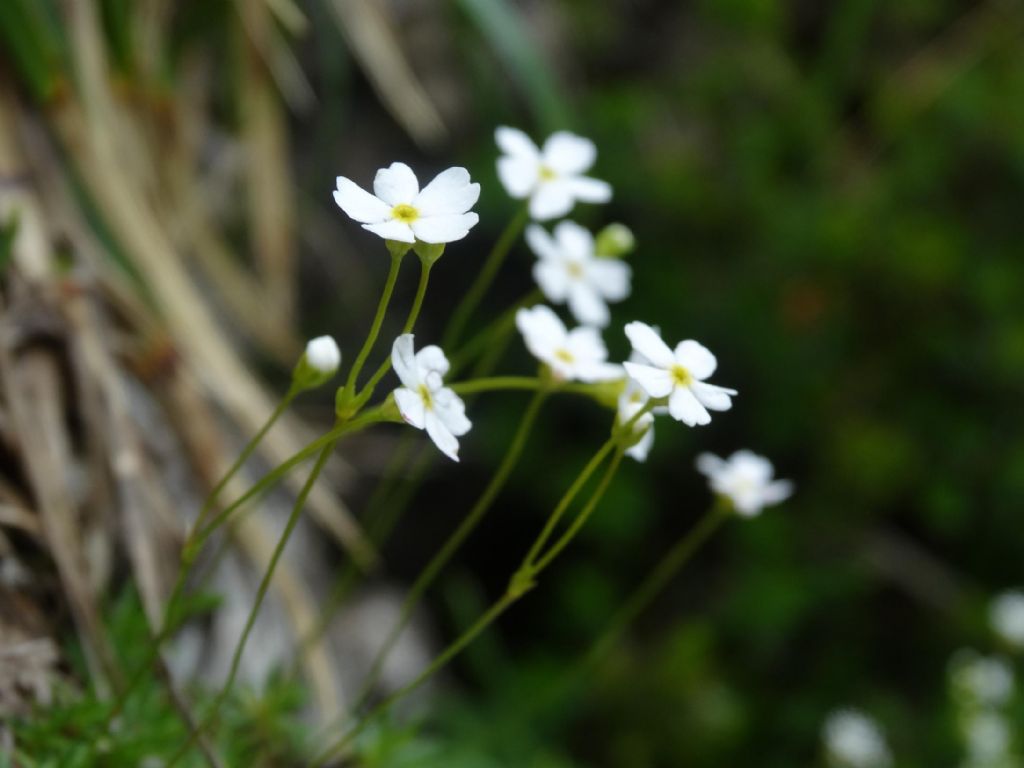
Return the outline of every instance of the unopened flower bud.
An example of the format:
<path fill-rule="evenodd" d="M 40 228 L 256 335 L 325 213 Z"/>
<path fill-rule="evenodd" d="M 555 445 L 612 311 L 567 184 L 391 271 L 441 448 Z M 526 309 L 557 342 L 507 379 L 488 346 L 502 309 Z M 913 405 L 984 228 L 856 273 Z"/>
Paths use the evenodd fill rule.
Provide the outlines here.
<path fill-rule="evenodd" d="M 595 256 L 602 258 L 623 258 L 632 252 L 635 248 L 635 238 L 631 230 L 626 226 L 620 223 L 612 223 L 603 228 L 596 236 L 595 247 Z"/>
<path fill-rule="evenodd" d="M 339 368 L 341 361 L 341 353 L 334 339 L 329 336 L 320 336 L 309 341 L 303 354 L 293 372 L 293 384 L 299 388 L 306 389 L 318 387 L 333 377 Z"/>

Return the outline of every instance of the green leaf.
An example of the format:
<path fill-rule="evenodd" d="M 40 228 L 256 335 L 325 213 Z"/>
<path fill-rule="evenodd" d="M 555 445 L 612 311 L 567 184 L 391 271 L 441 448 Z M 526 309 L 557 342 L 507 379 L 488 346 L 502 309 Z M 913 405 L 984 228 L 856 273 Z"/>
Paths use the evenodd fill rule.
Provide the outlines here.
<path fill-rule="evenodd" d="M 522 90 L 537 119 L 549 132 L 572 124 L 566 96 L 559 91 L 554 74 L 528 33 L 519 15 L 506 0 L 459 0 L 459 4 L 509 70 L 511 75 Z"/>

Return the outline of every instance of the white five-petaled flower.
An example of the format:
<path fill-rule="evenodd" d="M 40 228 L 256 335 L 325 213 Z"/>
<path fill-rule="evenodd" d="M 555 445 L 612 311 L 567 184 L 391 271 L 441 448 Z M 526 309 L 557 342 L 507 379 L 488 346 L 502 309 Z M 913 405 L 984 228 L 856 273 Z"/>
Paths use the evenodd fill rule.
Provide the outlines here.
<path fill-rule="evenodd" d="M 650 411 L 639 417 L 634 423 L 632 429 L 635 434 L 642 434 L 638 441 L 624 452 L 638 462 L 644 462 L 654 442 L 654 415 Z M 647 405 L 648 398 L 645 392 L 633 381 L 628 381 L 626 387 L 620 396 L 618 402 L 618 419 L 620 424 L 626 424 Z"/>
<path fill-rule="evenodd" d="M 1024 591 L 1018 590 L 1010 590 L 1002 593 L 992 600 L 989 611 L 990 622 L 993 629 L 1004 641 L 1018 650 L 1024 651 Z"/>
<path fill-rule="evenodd" d="M 341 363 L 341 353 L 334 339 L 330 336 L 325 335 L 313 339 L 308 342 L 305 349 L 305 357 L 308 364 L 319 373 L 327 375 L 334 375 Z"/>
<path fill-rule="evenodd" d="M 735 451 L 726 461 L 708 452 L 699 455 L 696 462 L 697 469 L 709 478 L 710 487 L 714 493 L 727 498 L 739 514 L 746 517 L 757 516 L 764 507 L 778 503 L 789 497 L 793 491 L 793 484 L 785 480 L 773 480 L 774 469 L 769 459 L 747 450 Z"/>
<path fill-rule="evenodd" d="M 892 757 L 880 728 L 871 718 L 859 711 L 852 709 L 844 709 L 832 713 L 826 720 L 823 729 L 823 738 L 830 765 L 843 768 L 888 768 L 892 763 Z"/>
<path fill-rule="evenodd" d="M 514 198 L 521 199 L 529 198 L 529 213 L 534 220 L 547 220 L 567 215 L 575 202 L 604 203 L 611 199 L 612 192 L 609 183 L 582 175 L 593 165 L 596 155 L 596 146 L 589 140 L 565 131 L 555 132 L 545 142 L 543 148 L 538 148 L 526 134 L 514 128 L 499 127 L 495 133 L 497 145 L 505 153 L 497 162 L 498 175 L 507 192 Z"/>
<path fill-rule="evenodd" d="M 644 323 L 635 321 L 625 325 L 625 332 L 636 352 L 650 363 L 624 362 L 627 373 L 653 398 L 668 398 L 669 411 L 672 417 L 691 426 L 708 424 L 711 419 L 708 409 L 725 412 L 731 408 L 731 396 L 737 395 L 737 391 L 704 382 L 718 366 L 715 356 L 702 345 L 693 340 L 682 341 L 672 350 L 652 327 Z"/>
<path fill-rule="evenodd" d="M 968 716 L 962 725 L 969 759 L 962 765 L 972 768 L 1014 768 L 1020 764 L 1010 756 L 1013 739 L 1013 730 L 1007 717 L 1000 712 L 990 711 L 976 711 Z"/>
<path fill-rule="evenodd" d="M 987 707 L 1000 707 L 1008 703 L 1013 696 L 1016 687 L 1013 669 L 1005 659 L 997 656 L 982 656 L 971 650 L 962 650 L 955 655 L 951 662 L 951 679 L 958 693 L 964 696 L 969 702 Z"/>
<path fill-rule="evenodd" d="M 530 352 L 541 361 L 549 366 L 556 378 L 563 380 L 577 380 L 585 382 L 594 382 L 623 378 L 621 367 L 606 362 L 607 351 L 599 332 L 592 327 L 582 326 L 569 331 L 553 310 L 543 304 L 530 308 L 520 308 L 516 314 L 516 324 Z"/>
<path fill-rule="evenodd" d="M 449 368 L 449 363 L 440 347 L 432 345 L 414 352 L 414 334 L 403 334 L 394 341 L 392 352 L 392 364 L 403 386 L 394 390 L 394 397 L 400 413 L 405 421 L 418 429 L 424 429 L 437 447 L 451 459 L 458 461 L 459 442 L 456 438 L 467 433 L 471 427 L 471 423 L 466 416 L 464 403 L 452 389 L 444 386 L 443 379 Z"/>
<path fill-rule="evenodd" d="M 407 165 L 396 161 L 387 168 L 378 170 L 374 182 L 374 195 L 367 192 L 346 177 L 337 176 L 334 200 L 343 210 L 366 229 L 388 240 L 413 243 L 417 240 L 433 245 L 461 240 L 478 221 L 478 215 L 470 210 L 479 198 L 480 184 L 470 182 L 470 175 L 464 167 L 454 167 L 443 171 L 421 190 L 416 176 Z"/>
<path fill-rule="evenodd" d="M 609 324 L 608 301 L 620 301 L 629 295 L 631 270 L 627 264 L 615 259 L 595 257 L 595 239 L 588 230 L 571 221 L 562 221 L 553 230 L 554 237 L 538 225 L 531 225 L 525 232 L 526 241 L 539 259 L 533 270 L 534 277 L 548 299 L 556 303 L 566 303 L 579 323 L 603 328 Z"/>

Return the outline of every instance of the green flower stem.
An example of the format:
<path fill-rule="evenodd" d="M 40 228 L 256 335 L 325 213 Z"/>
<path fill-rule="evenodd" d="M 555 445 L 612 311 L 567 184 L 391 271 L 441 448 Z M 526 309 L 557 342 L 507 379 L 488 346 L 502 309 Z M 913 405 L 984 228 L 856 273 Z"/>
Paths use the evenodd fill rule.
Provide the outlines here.
<path fill-rule="evenodd" d="M 319 768 L 331 760 L 342 755 L 345 750 L 364 729 L 370 723 L 385 712 L 398 701 L 418 688 L 446 665 L 522 596 L 507 591 L 498 601 L 469 628 L 443 651 L 411 682 L 386 698 L 350 729 L 338 742 L 324 750 L 311 761 L 311 768 Z"/>
<path fill-rule="evenodd" d="M 569 527 L 563 534 L 531 568 L 534 577 L 543 571 L 574 538 L 593 512 L 604 495 L 610 483 L 617 471 L 625 452 L 620 448 L 615 453 L 605 473 L 591 497 L 587 503 Z"/>
<path fill-rule="evenodd" d="M 198 736 L 213 724 L 224 701 L 230 693 L 239 669 L 243 653 L 261 607 L 269 588 L 278 563 L 303 511 L 307 499 L 333 448 L 333 444 L 328 444 L 322 448 L 315 464 L 297 498 L 282 534 L 274 550 L 268 567 L 259 585 L 256 598 L 234 652 L 228 677 L 223 687 L 211 705 L 209 713 L 167 763 L 165 768 L 172 768 L 188 751 Z"/>
<path fill-rule="evenodd" d="M 161 625 L 151 640 L 151 650 L 145 663 L 118 694 L 104 722 L 103 732 L 107 732 L 112 722 L 121 712 L 128 698 L 142 681 L 158 657 L 161 645 L 174 631 L 177 623 L 172 621 L 174 611 L 183 592 L 189 570 L 194 560 L 189 554 L 193 551 L 193 542 L 203 523 L 215 506 L 220 494 L 254 452 L 262 440 L 291 404 L 300 391 L 294 384 L 286 393 L 267 420 L 245 447 L 223 477 L 217 482 L 208 495 L 186 538 L 176 580 L 164 609 Z"/>
<path fill-rule="evenodd" d="M 399 270 L 404 254 L 394 250 L 391 255 L 391 263 L 383 292 L 381 296 L 371 328 L 358 355 L 349 372 L 344 389 L 344 399 L 346 403 L 351 400 L 354 395 L 357 378 L 377 339 L 393 293 Z"/>
<path fill-rule="evenodd" d="M 379 550 L 393 531 L 412 496 L 421 483 L 434 458 L 432 446 L 422 451 L 413 464 L 409 476 L 401 489 L 392 494 L 386 492 L 405 462 L 407 457 L 389 467 L 389 476 L 384 478 L 367 504 L 366 516 L 368 537 L 372 545 Z M 345 602 L 361 576 L 359 569 L 350 561 L 332 589 L 331 593 L 321 610 L 317 623 L 300 642 L 300 655 L 305 653 L 323 634 Z M 407 452 L 412 448 L 412 444 L 402 441 L 397 450 Z M 381 508 L 386 496 L 390 501 L 386 507 Z M 411 429 L 406 435 L 416 435 Z"/>
<path fill-rule="evenodd" d="M 366 412 L 353 420 L 338 424 L 331 430 L 315 440 L 263 477 L 241 497 L 223 510 L 198 534 L 193 544 L 196 554 L 210 536 L 233 512 L 256 496 L 266 491 L 278 483 L 282 477 L 295 467 L 318 453 L 322 448 L 334 446 L 341 438 L 377 422 L 389 420 L 382 406 Z"/>
<path fill-rule="evenodd" d="M 420 278 L 413 304 L 402 330 L 402 334 L 411 333 L 421 311 L 428 284 L 432 262 L 421 260 L 421 267 Z M 374 373 L 367 384 L 363 388 L 356 397 L 356 405 L 357 409 L 370 399 L 376 386 L 391 368 L 391 355 L 389 354 Z"/>
<path fill-rule="evenodd" d="M 442 339 L 442 348 L 454 348 L 471 316 L 492 284 L 512 245 L 528 221 L 528 210 L 525 206 L 510 222 L 487 257 L 476 278 L 454 311 Z"/>
<path fill-rule="evenodd" d="M 540 548 L 535 542 L 536 553 L 532 550 L 511 580 L 509 587 L 500 599 L 469 628 L 432 661 L 428 667 L 410 683 L 384 700 L 356 723 L 339 741 L 322 751 L 310 764 L 316 768 L 341 755 L 366 726 L 399 700 L 416 689 L 449 662 L 533 586 L 532 579 L 524 580 L 519 577 L 533 560 Z M 552 513 L 542 536 L 538 538 L 541 547 L 560 518 L 610 451 L 619 444 L 614 434 L 598 451 L 565 493 Z M 606 475 L 581 514 L 589 516 L 603 494 L 614 472 L 614 466 Z M 365 686 L 354 710 L 358 711 L 370 688 Z M 640 413 L 620 428 L 630 429 Z M 539 392 L 531 405 L 544 395 Z M 500 474 L 505 468 L 506 460 L 499 470 Z M 458 530 L 449 541 L 458 537 Z M 383 658 L 378 653 L 378 662 Z M 531 576 L 536 572 L 531 570 Z"/>
<path fill-rule="evenodd" d="M 616 439 L 613 437 L 608 439 L 586 465 L 563 496 L 552 512 L 524 560 L 520 570 L 531 570 L 534 563 L 566 511 L 572 502 L 607 456 L 616 447 Z"/>
<path fill-rule="evenodd" d="M 489 325 L 460 347 L 451 357 L 451 369 L 453 373 L 460 371 L 476 356 L 490 348 L 496 339 L 507 335 L 515 326 L 515 315 L 520 308 L 530 306 L 542 300 L 543 296 L 539 289 L 533 289 L 522 298 L 510 307 Z"/>
<path fill-rule="evenodd" d="M 719 504 L 705 514 L 695 527 L 682 536 L 651 570 L 643 581 L 617 610 L 602 631 L 589 647 L 565 672 L 533 698 L 529 704 L 515 713 L 513 718 L 497 726 L 505 733 L 517 729 L 529 729 L 529 722 L 549 707 L 553 707 L 589 675 L 596 666 L 619 641 L 630 625 L 645 611 L 668 584 L 695 555 L 717 530 L 729 515 L 729 508 Z"/>
<path fill-rule="evenodd" d="M 256 434 L 247 444 L 227 472 L 211 491 L 207 497 L 205 502 L 193 525 L 186 541 L 190 542 L 201 527 L 206 517 L 213 509 L 221 492 L 251 456 L 262 440 L 287 409 L 301 390 L 293 385 L 285 395 L 268 419 Z"/>
<path fill-rule="evenodd" d="M 368 697 L 377 681 L 389 654 L 411 617 L 422 596 L 464 541 L 480 522 L 507 481 L 521 454 L 540 409 L 548 394 L 547 389 L 537 391 L 529 404 L 502 462 L 479 498 L 465 518 L 430 561 L 413 584 L 404 602 L 398 619 L 377 654 L 357 699 L 356 712 Z"/>
<path fill-rule="evenodd" d="M 649 401 L 647 405 L 636 413 L 625 423 L 613 425 L 612 436 L 605 442 L 580 473 L 553 511 L 520 567 L 516 575 L 527 583 L 535 572 L 537 559 L 573 500 L 607 456 L 617 446 L 621 447 L 614 461 L 610 474 L 614 475 L 624 450 L 621 446 L 621 434 L 631 431 L 636 422 L 654 407 L 654 401 Z M 600 496 L 593 503 L 595 507 Z M 592 510 L 585 512 L 588 516 Z M 608 484 L 602 481 L 602 486 Z"/>
<path fill-rule="evenodd" d="M 461 395 L 470 395 L 484 392 L 510 390 L 540 390 L 550 386 L 549 384 L 537 377 L 513 376 L 502 376 L 467 380 L 452 384 L 451 389 Z M 558 384 L 557 391 L 561 393 L 578 394 L 589 394 L 591 390 L 590 385 L 579 383 Z"/>
<path fill-rule="evenodd" d="M 691 559 L 729 516 L 728 510 L 717 504 L 712 510 L 706 513 L 694 528 L 678 540 L 651 571 L 641 584 L 617 611 L 607 626 L 593 643 L 581 662 L 581 672 L 605 655 L 616 643 L 626 629 L 650 604 L 672 579 Z"/>

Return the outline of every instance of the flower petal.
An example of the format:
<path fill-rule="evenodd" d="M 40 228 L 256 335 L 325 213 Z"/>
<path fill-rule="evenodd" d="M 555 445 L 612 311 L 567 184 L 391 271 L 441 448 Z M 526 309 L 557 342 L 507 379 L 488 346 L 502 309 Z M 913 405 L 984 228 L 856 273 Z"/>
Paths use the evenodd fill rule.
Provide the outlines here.
<path fill-rule="evenodd" d="M 654 442 L 654 431 L 653 426 L 649 426 L 638 442 L 626 450 L 625 454 L 630 457 L 639 462 L 645 461 Z"/>
<path fill-rule="evenodd" d="M 785 480 L 780 480 L 771 483 L 763 489 L 762 499 L 765 504 L 774 504 L 782 502 L 791 496 L 794 490 L 794 486 L 792 482 Z"/>
<path fill-rule="evenodd" d="M 418 374 L 421 380 L 425 379 L 427 373 L 436 373 L 442 377 L 447 374 L 449 367 L 449 362 L 441 348 L 435 345 L 430 345 L 423 348 L 416 354 L 415 359 Z"/>
<path fill-rule="evenodd" d="M 676 362 L 672 351 L 652 327 L 639 321 L 632 321 L 625 326 L 625 333 L 634 349 L 651 363 L 651 365 L 668 369 Z"/>
<path fill-rule="evenodd" d="M 559 131 L 552 134 L 545 142 L 542 150 L 543 162 L 552 169 L 564 175 L 573 175 L 582 173 L 592 166 L 596 157 L 596 147 L 592 141 L 566 131 Z"/>
<path fill-rule="evenodd" d="M 607 357 L 607 349 L 600 333 L 595 327 L 581 326 L 574 329 L 568 333 L 565 344 L 568 350 L 577 360 L 586 361 L 603 362 Z"/>
<path fill-rule="evenodd" d="M 616 364 L 609 363 L 602 361 L 581 361 L 575 365 L 575 373 L 573 377 L 583 382 L 589 383 L 605 381 L 613 381 L 622 379 L 624 375 L 622 367 Z"/>
<path fill-rule="evenodd" d="M 366 224 L 362 224 L 363 228 L 374 233 L 387 240 L 392 240 L 414 244 L 416 237 L 409 225 L 397 220 L 389 220 L 380 223 Z"/>
<path fill-rule="evenodd" d="M 356 221 L 364 224 L 381 222 L 390 216 L 391 207 L 384 202 L 363 189 L 346 177 L 340 176 L 336 180 L 337 188 L 333 195 L 336 203 L 346 214 Z"/>
<path fill-rule="evenodd" d="M 609 301 L 620 301 L 629 296 L 631 284 L 631 267 L 627 264 L 618 260 L 604 259 L 595 259 L 586 266 L 587 279 L 602 296 Z"/>
<path fill-rule="evenodd" d="M 414 348 L 414 334 L 402 334 L 396 338 L 393 344 L 391 358 L 393 368 L 404 386 L 414 390 L 422 383 L 418 370 Z"/>
<path fill-rule="evenodd" d="M 550 261 L 539 261 L 534 264 L 533 275 L 545 296 L 552 302 L 561 303 L 565 301 L 569 292 L 570 280 L 565 267 L 561 264 Z"/>
<path fill-rule="evenodd" d="M 734 472 L 759 484 L 769 483 L 774 472 L 774 467 L 768 459 L 747 449 L 741 449 L 733 453 L 729 459 L 729 463 Z"/>
<path fill-rule="evenodd" d="M 675 361 L 686 368 L 695 379 L 702 380 L 713 374 L 717 366 L 717 361 L 714 355 L 704 346 L 693 340 L 684 340 L 677 345 L 674 351 Z"/>
<path fill-rule="evenodd" d="M 673 390 L 673 382 L 672 375 L 666 369 L 626 361 L 623 365 L 628 374 L 650 397 L 659 398 L 668 396 Z"/>
<path fill-rule="evenodd" d="M 717 411 L 728 411 L 732 406 L 731 396 L 736 394 L 736 391 L 703 382 L 695 381 L 690 384 L 690 388 L 696 397 L 706 408 Z"/>
<path fill-rule="evenodd" d="M 376 196 L 391 206 L 402 204 L 411 204 L 419 192 L 419 187 L 417 179 L 413 171 L 406 164 L 399 162 L 394 162 L 387 168 L 378 170 L 374 182 L 374 191 Z"/>
<path fill-rule="evenodd" d="M 607 305 L 599 294 L 588 284 L 581 282 L 573 282 L 570 287 L 568 297 L 568 305 L 572 313 L 578 322 L 585 325 L 603 328 L 607 326 L 610 320 L 610 315 Z"/>
<path fill-rule="evenodd" d="M 431 439 L 442 452 L 454 461 L 459 462 L 458 454 L 459 446 L 458 441 L 433 410 L 427 410 L 425 420 L 426 430 Z"/>
<path fill-rule="evenodd" d="M 530 352 L 541 361 L 551 363 L 554 349 L 565 344 L 567 333 L 565 326 L 555 313 L 548 307 L 544 305 L 537 305 L 529 309 L 525 308 L 519 309 L 516 314 L 516 325 L 523 337 L 525 344 Z"/>
<path fill-rule="evenodd" d="M 710 414 L 687 387 L 676 387 L 669 398 L 669 410 L 672 417 L 690 426 L 710 424 L 711 419 Z"/>
<path fill-rule="evenodd" d="M 572 209 L 574 200 L 567 182 L 558 179 L 541 183 L 533 193 L 530 200 L 529 207 L 531 218 L 541 221 L 562 217 Z"/>
<path fill-rule="evenodd" d="M 726 462 L 721 458 L 716 455 L 709 452 L 703 452 L 696 458 L 696 467 L 699 472 L 710 478 L 719 474 L 726 466 Z"/>
<path fill-rule="evenodd" d="M 572 221 L 566 220 L 556 225 L 553 231 L 555 239 L 563 252 L 567 255 L 581 261 L 586 261 L 594 258 L 595 246 L 593 235 L 587 229 Z"/>
<path fill-rule="evenodd" d="M 426 217 L 444 214 L 461 214 L 467 212 L 478 201 L 481 186 L 477 183 L 471 183 L 469 172 L 463 167 L 452 167 L 439 174 L 419 192 L 413 204 L 421 216 Z"/>
<path fill-rule="evenodd" d="M 525 241 L 537 257 L 543 260 L 562 263 L 566 259 L 555 239 L 542 227 L 536 224 L 531 224 L 525 230 Z"/>
<path fill-rule="evenodd" d="M 539 159 L 540 153 L 538 148 L 526 133 L 518 129 L 503 126 L 497 128 L 495 132 L 495 139 L 498 146 L 504 153 L 513 157 L 531 159 L 535 161 Z"/>
<path fill-rule="evenodd" d="M 424 242 L 433 244 L 454 242 L 465 237 L 469 231 L 479 220 L 478 214 L 470 212 L 461 214 L 430 216 L 416 220 L 411 226 L 413 232 L 418 239 Z"/>
<path fill-rule="evenodd" d="M 612 187 L 607 182 L 589 177 L 577 176 L 565 180 L 569 187 L 570 194 L 576 199 L 583 202 L 599 204 L 609 202 L 612 198 Z"/>
<path fill-rule="evenodd" d="M 418 393 L 403 387 L 394 390 L 394 396 L 396 404 L 403 419 L 412 426 L 418 429 L 423 429 L 425 425 L 426 411 L 423 399 Z"/>
<path fill-rule="evenodd" d="M 498 159 L 497 164 L 498 177 L 506 191 L 512 197 L 518 199 L 527 197 L 535 188 L 539 180 L 540 167 L 538 161 L 530 158 L 505 156 Z"/>
<path fill-rule="evenodd" d="M 434 393 L 435 412 L 450 432 L 456 436 L 464 435 L 471 429 L 472 424 L 465 414 L 465 404 L 454 391 L 449 388 L 444 388 Z"/>

